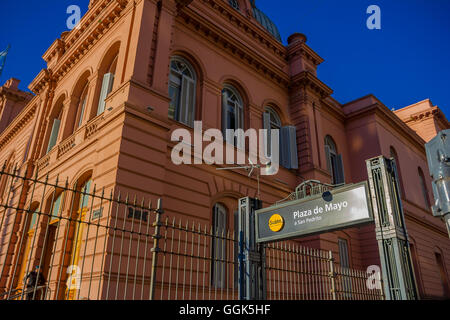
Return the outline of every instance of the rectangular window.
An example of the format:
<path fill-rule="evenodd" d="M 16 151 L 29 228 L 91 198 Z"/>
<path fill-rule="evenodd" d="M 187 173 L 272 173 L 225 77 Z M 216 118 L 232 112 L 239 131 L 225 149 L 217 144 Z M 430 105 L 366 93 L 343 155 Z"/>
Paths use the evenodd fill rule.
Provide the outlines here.
<path fill-rule="evenodd" d="M 334 153 L 328 145 L 326 145 L 325 148 L 325 152 L 327 163 L 327 168 L 330 173 L 332 177 L 332 184 L 338 185 L 346 183 L 345 182 L 345 176 L 344 172 L 343 159 L 342 155 L 338 155 Z"/>
<path fill-rule="evenodd" d="M 51 222 L 53 222 L 55 220 L 59 219 L 61 211 L 62 205 L 61 207 L 62 202 L 63 194 L 62 192 L 54 202 L 53 208 L 52 211 Z"/>
<path fill-rule="evenodd" d="M 224 238 L 226 235 L 225 231 L 226 229 L 226 210 L 223 206 L 217 205 L 214 207 L 213 224 L 213 230 L 212 253 L 212 257 L 213 261 L 212 265 L 212 286 L 216 288 L 225 288 L 226 276 L 226 241 Z"/>
<path fill-rule="evenodd" d="M 338 242 L 339 246 L 339 250 L 340 264 L 342 268 L 348 268 L 350 267 L 349 258 L 348 248 L 348 244 L 347 240 L 343 239 L 339 239 Z"/>
<path fill-rule="evenodd" d="M 60 126 L 61 122 L 59 119 L 54 119 L 52 129 L 50 136 L 48 145 L 47 152 L 48 153 L 52 150 L 55 145 L 56 145 L 59 133 Z"/>
<path fill-rule="evenodd" d="M 339 239 L 338 242 L 339 248 L 339 252 L 340 264 L 342 271 L 343 274 L 341 275 L 342 279 L 342 283 L 341 283 L 343 291 L 344 291 L 344 295 L 347 299 L 351 299 L 352 297 L 351 290 L 352 292 L 352 281 L 351 276 L 347 274 L 348 270 L 350 267 L 350 261 L 349 257 L 348 244 L 347 240 L 343 239 Z"/>
<path fill-rule="evenodd" d="M 90 196 L 89 191 L 90 193 L 90 187 L 92 182 L 90 179 L 81 190 L 80 199 L 80 210 L 83 209 L 87 209 L 90 204 Z"/>
<path fill-rule="evenodd" d="M 83 101 L 82 104 L 81 110 L 80 114 L 77 128 L 80 128 L 83 122 L 84 115 L 87 101 L 87 96 L 85 96 Z"/>
<path fill-rule="evenodd" d="M 195 81 L 185 76 L 182 77 L 181 97 L 179 115 L 179 121 L 191 127 L 194 127 L 195 102 Z"/>
<path fill-rule="evenodd" d="M 38 219 L 39 209 L 37 209 L 33 212 L 32 216 L 29 229 L 28 231 L 30 231 L 34 229 L 37 219 Z"/>
<path fill-rule="evenodd" d="M 171 82 L 170 86 L 169 87 L 169 95 L 171 99 L 171 101 L 169 105 L 169 118 L 175 120 L 177 120 L 176 112 L 179 99 L 179 94 L 180 90 L 179 86 L 178 86 Z"/>
<path fill-rule="evenodd" d="M 443 288 L 444 297 L 449 298 L 450 298 L 450 290 L 448 282 L 448 280 L 444 264 L 441 254 L 437 253 L 435 253 L 435 255 L 436 261 L 438 266 L 441 279 L 442 288 Z"/>
<path fill-rule="evenodd" d="M 97 115 L 99 115 L 103 113 L 105 109 L 105 100 L 110 92 L 112 91 L 112 89 L 114 81 L 114 74 L 110 73 L 106 73 L 108 74 L 105 74 L 103 80 L 100 95 L 98 108 Z"/>

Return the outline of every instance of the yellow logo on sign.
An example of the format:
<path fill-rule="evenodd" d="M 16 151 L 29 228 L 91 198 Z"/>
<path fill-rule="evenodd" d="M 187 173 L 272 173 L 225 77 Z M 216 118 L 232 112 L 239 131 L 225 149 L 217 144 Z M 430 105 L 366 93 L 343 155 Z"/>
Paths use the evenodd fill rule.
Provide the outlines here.
<path fill-rule="evenodd" d="M 274 214 L 270 219 L 269 222 L 269 226 L 270 230 L 274 232 L 278 232 L 282 230 L 284 226 L 284 221 L 283 217 L 278 214 Z"/>

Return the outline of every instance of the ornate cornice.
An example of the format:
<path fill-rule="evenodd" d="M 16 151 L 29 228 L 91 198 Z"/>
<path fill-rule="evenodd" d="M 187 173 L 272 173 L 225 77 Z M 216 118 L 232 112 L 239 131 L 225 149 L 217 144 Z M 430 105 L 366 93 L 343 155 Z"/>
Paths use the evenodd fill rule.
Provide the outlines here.
<path fill-rule="evenodd" d="M 48 85 L 51 80 L 51 73 L 50 71 L 46 69 L 42 69 L 32 82 L 29 84 L 28 88 L 33 92 L 36 94 L 40 94 Z"/>
<path fill-rule="evenodd" d="M 410 115 L 408 119 L 402 119 L 405 123 L 412 122 L 418 122 L 426 120 L 430 118 L 433 118 L 443 120 L 443 123 L 448 125 L 448 121 L 446 118 L 444 113 L 436 106 L 431 108 L 430 108 Z"/>
<path fill-rule="evenodd" d="M 214 21 L 209 21 L 188 6 L 179 12 L 178 21 L 187 27 L 212 43 L 216 46 L 220 46 L 223 50 L 240 60 L 266 78 L 287 88 L 289 84 L 289 75 L 284 72 L 281 68 L 274 65 L 272 61 L 264 58 L 257 52 L 257 48 L 251 48 L 244 45 L 232 37 L 232 35 L 223 30 L 214 23 Z M 250 28 L 256 28 L 247 22 L 245 27 L 241 24 L 239 24 L 249 32 Z M 278 52 L 278 57 L 285 61 L 284 53 Z M 221 7 L 217 4 L 214 8 L 219 11 Z M 221 11 L 224 14 L 228 8 Z M 236 22 L 236 19 L 231 19 L 231 22 Z M 233 11 L 232 16 L 237 15 Z M 280 44 L 281 49 L 285 48 Z M 244 20 L 244 17 L 239 18 Z M 259 39 L 266 38 L 265 36 Z"/>
<path fill-rule="evenodd" d="M 202 2 L 212 8 L 215 12 L 217 14 L 240 29 L 243 33 L 259 42 L 281 58 L 286 59 L 286 48 L 279 42 L 253 18 L 244 15 L 230 6 L 227 0 L 223 1 L 211 0 L 202 0 Z"/>
<path fill-rule="evenodd" d="M 391 127 L 398 132 L 400 136 L 404 137 L 417 147 L 418 150 L 422 151 L 422 154 L 425 155 L 425 141 L 393 112 L 387 108 L 384 104 L 380 102 L 377 98 L 373 97 L 376 101 L 374 103 L 358 110 L 353 112 L 346 115 L 346 122 L 351 121 L 372 114 L 378 115 L 381 118 L 385 119 L 387 123 L 391 125 Z M 361 100 L 362 98 L 357 100 Z"/>
<path fill-rule="evenodd" d="M 29 101 L 34 96 L 30 93 L 26 92 L 15 89 L 11 89 L 7 87 L 3 86 L 1 87 L 0 88 L 0 97 L 3 98 L 7 98 L 5 99 L 16 101 L 16 102 Z"/>
<path fill-rule="evenodd" d="M 313 74 L 309 71 L 303 71 L 293 77 L 290 84 L 290 88 L 293 89 L 301 87 L 308 90 L 312 91 L 321 97 L 322 100 L 328 97 L 333 94 L 333 90 L 321 81 Z"/>
<path fill-rule="evenodd" d="M 0 136 L 0 151 L 20 132 L 33 118 L 36 112 L 37 108 L 37 103 L 33 103 L 29 104 L 29 108 L 23 113 L 21 113 L 21 116 L 16 118 Z"/>
<path fill-rule="evenodd" d="M 105 0 L 96 2 L 90 9 L 82 19 L 78 28 L 76 28 L 69 32 L 64 32 L 60 39 L 56 40 L 43 56 L 46 61 L 50 62 L 56 55 L 60 55 L 59 59 L 56 63 L 51 65 L 55 81 L 59 81 L 63 77 L 77 64 L 114 24 L 120 17 L 129 0 Z M 38 91 L 46 85 L 44 77 L 36 79 L 32 82 L 33 91 Z"/>
<path fill-rule="evenodd" d="M 179 10 L 180 9 L 181 9 L 188 6 L 188 5 L 192 3 L 193 0 L 175 0 L 177 4 Z"/>
<path fill-rule="evenodd" d="M 302 41 L 295 41 L 291 43 L 288 45 L 287 54 L 287 59 L 288 61 L 292 60 L 295 56 L 300 56 L 307 60 L 311 62 L 316 66 L 317 66 L 324 62 L 324 59 L 322 58 L 313 50 L 305 43 L 306 37 L 302 35 L 305 39 Z"/>
<path fill-rule="evenodd" d="M 321 100 L 322 105 L 324 106 L 319 106 L 320 111 L 324 111 L 329 113 L 330 114 L 339 121 L 343 123 L 344 123 L 346 118 L 345 114 L 339 104 L 331 99 L 328 99 L 332 97 L 330 96 L 326 98 Z"/>

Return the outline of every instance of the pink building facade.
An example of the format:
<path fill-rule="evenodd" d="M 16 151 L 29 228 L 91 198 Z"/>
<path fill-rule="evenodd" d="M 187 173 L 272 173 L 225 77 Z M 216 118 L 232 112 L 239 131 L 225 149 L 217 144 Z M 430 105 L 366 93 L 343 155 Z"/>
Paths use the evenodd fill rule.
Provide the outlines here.
<path fill-rule="evenodd" d="M 372 94 L 347 103 L 341 103 L 332 98 L 333 90 L 317 77 L 317 70 L 324 61 L 307 43 L 306 36 L 299 33 L 289 37 L 287 46 L 282 45 L 276 25 L 249 0 L 158 1 L 154 0 L 91 0 L 88 11 L 80 22 L 80 28 L 62 34 L 43 55 L 48 67 L 41 71 L 29 86 L 34 95 L 18 90 L 18 80 L 12 79 L 0 88 L 0 161 L 9 168 L 17 167 L 21 175 L 54 181 L 58 177 L 79 189 L 93 182 L 98 190 L 104 188 L 144 197 L 163 198 L 165 213 L 171 217 L 182 217 L 203 223 L 213 223 L 215 209 L 219 205 L 225 212 L 223 224 L 232 229 L 239 198 L 258 195 L 258 182 L 241 171 L 218 171 L 216 165 L 175 165 L 171 159 L 171 151 L 177 143 L 170 140 L 172 132 L 180 127 L 193 133 L 193 121 L 202 121 L 204 129 L 265 129 L 269 118 L 272 128 L 295 127 L 294 135 L 282 141 L 298 161 L 286 161 L 276 175 L 260 177 L 260 197 L 265 208 L 286 197 L 302 182 L 312 179 L 328 183 L 356 183 L 367 179 L 366 160 L 380 155 L 396 158 L 400 176 L 403 202 L 417 281 L 421 298 L 449 298 L 450 243 L 444 224 L 430 214 L 433 197 L 424 144 L 450 125 L 442 111 L 427 100 L 393 112 Z M 364 270 L 369 266 L 380 264 L 373 225 L 301 239 L 303 245 L 332 251 L 349 267 Z M 11 275 L 14 263 L 24 264 L 24 251 L 18 249 L 18 234 L 27 227 L 23 218 L 15 219 L 0 211 L 4 220 L 0 238 L 1 288 L 20 285 Z M 48 211 L 52 205 L 46 204 L 53 195 L 37 187 L 31 198 L 32 185 L 17 184 L 11 189 L 0 189 L 2 199 L 18 204 L 34 206 L 44 202 Z M 60 210 L 64 216 L 76 215 L 67 203 L 63 201 Z M 62 260 L 56 268 L 68 268 L 67 263 Z M 341 251 L 345 244 L 346 257 Z M 0 187 L 7 185 L 6 177 Z M 36 246 L 44 246 L 41 239 Z"/>

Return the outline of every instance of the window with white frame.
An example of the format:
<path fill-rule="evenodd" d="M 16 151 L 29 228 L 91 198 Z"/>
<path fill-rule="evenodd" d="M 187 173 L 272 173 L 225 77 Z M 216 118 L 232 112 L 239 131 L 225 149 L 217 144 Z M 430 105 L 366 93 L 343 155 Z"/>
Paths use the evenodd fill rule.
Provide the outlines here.
<path fill-rule="evenodd" d="M 272 155 L 272 146 L 271 142 L 272 130 L 279 130 L 280 133 L 281 131 L 281 121 L 278 115 L 272 108 L 268 107 L 266 107 L 263 115 L 264 125 L 264 129 L 267 130 L 266 152 L 268 156 Z M 281 139 L 281 134 L 280 137 Z"/>
<path fill-rule="evenodd" d="M 54 148 L 57 142 L 60 132 L 61 123 L 62 119 L 62 115 L 63 111 L 61 107 L 56 117 L 52 120 L 51 124 L 51 128 L 50 135 L 47 147 L 47 154 Z"/>
<path fill-rule="evenodd" d="M 102 114 L 105 110 L 106 105 L 106 101 L 105 101 L 108 96 L 112 91 L 114 83 L 118 60 L 118 55 L 116 55 L 111 64 L 108 68 L 106 73 L 103 76 L 102 85 L 100 94 L 98 107 L 97 114 L 98 115 Z"/>
<path fill-rule="evenodd" d="M 169 118 L 170 118 L 192 127 L 194 126 L 195 116 L 196 94 L 196 86 L 197 78 L 194 70 L 190 64 L 183 58 L 176 56 L 171 59 L 169 81 L 169 95 L 171 99 L 169 107 Z"/>
<path fill-rule="evenodd" d="M 81 127 L 83 120 L 86 108 L 87 101 L 88 95 L 88 83 L 85 84 L 87 85 L 85 85 L 81 95 L 77 112 L 77 123 L 75 129 L 74 127 L 74 131 Z"/>
<path fill-rule="evenodd" d="M 330 136 L 325 136 L 325 151 L 327 163 L 327 168 L 330 173 L 332 177 L 332 184 L 338 185 L 345 183 L 344 171 L 342 155 L 338 154 L 336 145 L 334 141 Z"/>
<path fill-rule="evenodd" d="M 227 134 L 227 130 L 233 130 L 244 129 L 244 111 L 243 100 L 238 91 L 233 87 L 226 84 L 222 92 L 222 125 L 224 137 L 225 137 L 227 142 L 241 148 L 240 142 L 241 143 L 244 141 L 239 141 L 234 134 L 228 133 Z"/>
<path fill-rule="evenodd" d="M 263 127 L 267 132 L 267 136 L 265 136 L 265 156 L 273 158 L 272 149 L 274 149 L 274 145 L 272 143 L 273 130 L 279 130 L 279 138 L 277 142 L 278 146 L 279 156 L 278 155 L 279 162 L 282 166 L 288 169 L 298 169 L 297 135 L 295 126 L 283 126 L 280 118 L 277 112 L 272 107 L 266 107 L 263 116 Z"/>

